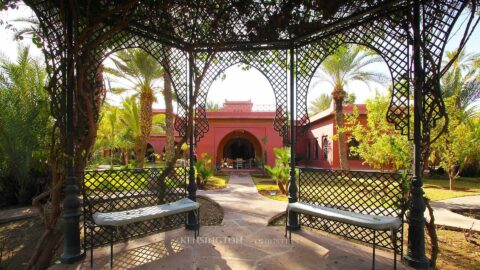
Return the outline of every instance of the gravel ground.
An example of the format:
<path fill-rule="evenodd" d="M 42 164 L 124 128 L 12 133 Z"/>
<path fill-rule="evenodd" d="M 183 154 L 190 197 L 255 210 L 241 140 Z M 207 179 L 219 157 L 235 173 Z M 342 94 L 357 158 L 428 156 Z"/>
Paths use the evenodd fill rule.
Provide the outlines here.
<path fill-rule="evenodd" d="M 223 218 L 223 210 L 219 204 L 208 198 L 202 196 L 198 196 L 197 201 L 201 204 L 200 209 L 200 221 L 201 225 L 206 226 L 212 226 L 221 225 Z"/>

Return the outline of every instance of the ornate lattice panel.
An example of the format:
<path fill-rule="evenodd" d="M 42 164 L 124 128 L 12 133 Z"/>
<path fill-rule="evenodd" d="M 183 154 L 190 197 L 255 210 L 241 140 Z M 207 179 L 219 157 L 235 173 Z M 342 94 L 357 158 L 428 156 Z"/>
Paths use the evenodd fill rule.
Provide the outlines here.
<path fill-rule="evenodd" d="M 122 211 L 172 202 L 187 197 L 186 187 L 187 171 L 185 168 L 175 168 L 166 178 L 161 178 L 162 169 L 150 168 L 148 169 L 111 170 L 97 171 L 85 171 L 82 185 L 84 217 L 85 227 L 84 225 L 85 244 L 86 248 L 90 247 L 90 237 L 93 237 L 92 245 L 95 247 L 109 243 L 111 236 L 111 232 L 103 227 L 96 227 L 92 229 L 88 224 L 93 224 L 92 214 L 99 212 L 105 212 Z M 185 223 L 185 213 L 166 217 L 143 222 L 139 222 L 124 226 L 120 228 L 116 235 L 116 239 L 120 241 L 154 232 L 163 231 L 175 228 Z"/>
<path fill-rule="evenodd" d="M 403 197 L 402 178 L 399 174 L 382 173 L 378 172 L 328 170 L 301 168 L 299 176 L 299 201 L 303 202 L 357 213 L 381 216 L 392 216 L 401 218 L 403 222 L 402 208 L 404 203 Z M 343 223 L 305 215 L 300 215 L 300 225 L 329 232 L 334 234 L 368 243 L 373 243 L 373 231 L 369 229 Z M 391 232 L 387 231 L 383 232 L 376 232 L 376 245 L 391 249 L 394 249 Z M 398 247 L 402 247 L 403 231 L 403 225 L 397 236 L 398 242 Z"/>
<path fill-rule="evenodd" d="M 333 54 L 338 47 L 343 44 L 351 43 L 365 46 L 375 51 L 381 56 L 388 66 L 392 79 L 392 96 L 389 109 L 387 113 L 387 119 L 406 135 L 410 135 L 409 84 L 409 54 L 407 26 L 403 20 L 405 17 L 402 11 L 398 11 L 396 16 L 392 16 L 387 19 L 367 22 L 360 24 L 356 27 L 342 31 L 334 32 L 329 36 L 302 46 L 297 49 L 297 74 L 296 83 L 297 87 L 296 112 L 299 127 L 297 134 L 301 136 L 308 129 L 310 122 L 308 114 L 307 94 L 314 74 L 321 64 L 329 55 Z"/>
<path fill-rule="evenodd" d="M 66 125 L 66 102 L 65 104 L 66 96 L 66 88 L 65 75 L 62 68 L 66 63 L 65 52 L 65 36 L 63 28 L 62 18 L 60 14 L 60 10 L 55 7 L 50 1 L 45 1 L 41 4 L 34 5 L 30 3 L 31 6 L 38 18 L 43 35 L 43 41 L 42 45 L 45 56 L 48 73 L 48 83 L 46 89 L 48 91 L 50 98 L 50 104 L 51 112 L 56 121 L 60 126 L 60 127 L 64 132 Z"/>
<path fill-rule="evenodd" d="M 440 71 L 443 53 L 452 28 L 454 24 L 469 1 L 444 1 L 427 1 L 423 6 L 423 25 L 422 27 L 426 51 L 423 51 L 423 61 L 425 76 L 425 84 L 422 95 L 423 99 L 422 110 L 423 108 L 422 127 L 422 138 L 424 147 L 423 154 L 428 154 L 430 141 L 430 130 L 435 127 L 437 122 L 446 115 L 445 106 L 442 97 L 440 86 Z"/>
<path fill-rule="evenodd" d="M 287 78 L 287 52 L 283 50 L 265 50 L 261 51 L 246 51 L 224 52 L 217 52 L 214 59 L 210 64 L 202 80 L 196 103 L 195 114 L 195 136 L 197 143 L 209 129 L 209 126 L 206 111 L 207 95 L 212 84 L 225 70 L 234 65 L 240 63 L 245 64 L 260 71 L 266 78 L 269 82 L 273 90 L 275 96 L 276 106 L 274 124 L 274 128 L 286 142 L 288 139 L 288 129 Z M 199 52 L 196 57 L 196 65 L 200 70 L 206 65 L 201 59 L 206 59 L 205 53 Z"/>
<path fill-rule="evenodd" d="M 161 63 L 165 70 L 170 76 L 173 89 L 176 94 L 176 100 L 179 106 L 177 108 L 177 114 L 175 120 L 175 129 L 179 132 L 180 136 L 186 135 L 187 121 L 186 112 L 188 107 L 187 100 L 187 95 L 188 91 L 187 84 L 187 76 L 188 62 L 187 53 L 179 49 L 165 46 L 154 41 L 147 39 L 142 36 L 134 35 L 129 32 L 123 31 L 118 33 L 113 37 L 100 45 L 97 49 L 97 65 L 100 65 L 107 56 L 117 51 L 130 48 L 139 48 L 148 52 Z M 157 93 L 157 97 L 160 97 L 160 93 Z"/>

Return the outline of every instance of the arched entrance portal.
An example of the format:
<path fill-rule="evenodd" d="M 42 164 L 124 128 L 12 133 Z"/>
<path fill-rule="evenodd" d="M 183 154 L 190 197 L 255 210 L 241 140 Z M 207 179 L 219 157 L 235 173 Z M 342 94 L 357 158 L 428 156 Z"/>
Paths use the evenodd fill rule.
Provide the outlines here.
<path fill-rule="evenodd" d="M 251 133 L 245 130 L 236 130 L 231 132 L 224 136 L 218 146 L 217 151 L 217 164 L 223 164 L 229 160 L 243 159 L 244 160 L 251 160 L 256 163 L 261 156 L 262 150 L 261 145 L 258 139 Z"/>
<path fill-rule="evenodd" d="M 224 146 L 223 151 L 223 157 L 226 158 L 234 159 L 241 158 L 246 160 L 251 158 L 255 158 L 255 153 L 253 145 L 248 139 L 242 138 L 235 138 L 231 140 Z"/>

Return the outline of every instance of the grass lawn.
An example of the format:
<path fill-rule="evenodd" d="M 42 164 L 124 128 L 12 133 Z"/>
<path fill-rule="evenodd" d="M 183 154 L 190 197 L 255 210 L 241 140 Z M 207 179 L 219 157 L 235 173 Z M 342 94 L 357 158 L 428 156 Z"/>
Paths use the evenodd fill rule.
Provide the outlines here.
<path fill-rule="evenodd" d="M 434 201 L 466 196 L 476 195 L 480 195 L 480 178 L 471 178 L 463 177 L 456 179 L 455 184 L 455 190 L 450 192 L 449 187 L 449 182 L 448 178 L 444 177 L 437 177 L 433 178 L 425 178 L 424 189 L 427 197 Z"/>
<path fill-rule="evenodd" d="M 260 194 L 271 199 L 282 201 L 288 201 L 288 199 L 286 195 L 281 194 L 281 193 L 275 181 L 270 178 L 269 176 L 257 175 L 252 175 L 252 178 L 256 187 Z M 275 195 L 272 195 L 271 192 L 275 192 Z"/>
<path fill-rule="evenodd" d="M 393 193 L 386 196 L 382 187 L 384 182 L 378 183 L 371 179 L 359 179 L 353 180 L 354 185 L 345 185 L 344 180 L 339 177 L 339 181 L 330 180 L 326 181 L 316 181 L 315 176 L 306 178 L 302 185 L 302 189 L 306 190 L 302 194 L 302 198 L 306 201 L 327 201 L 331 203 L 351 204 L 367 206 L 367 207 L 378 206 L 382 206 L 386 208 L 394 208 L 399 207 L 398 200 L 394 196 L 399 193 Z M 255 174 L 252 177 L 258 191 L 262 195 L 271 199 L 282 201 L 288 201 L 288 197 L 281 193 L 275 181 L 269 177 Z M 333 190 L 342 196 L 332 197 L 331 192 Z M 305 172 L 302 174 L 306 175 L 310 172 Z M 318 191 L 316 194 L 314 190 Z M 364 194 L 361 196 L 358 194 Z"/>
<path fill-rule="evenodd" d="M 480 195 L 480 178 L 471 178 L 463 177 L 456 179 L 454 192 L 449 190 L 449 182 L 448 178 L 442 177 L 438 177 L 434 178 L 425 178 L 424 189 L 427 197 L 434 201 L 466 196 Z M 252 178 L 259 193 L 267 197 L 275 200 L 286 201 L 288 200 L 287 196 L 281 194 L 275 182 L 270 177 L 259 174 L 253 174 Z M 271 195 L 270 192 L 275 192 L 275 195 Z"/>
<path fill-rule="evenodd" d="M 207 183 L 205 187 L 206 190 L 210 190 L 226 188 L 230 177 L 229 175 L 215 175 L 213 176 L 207 180 Z"/>

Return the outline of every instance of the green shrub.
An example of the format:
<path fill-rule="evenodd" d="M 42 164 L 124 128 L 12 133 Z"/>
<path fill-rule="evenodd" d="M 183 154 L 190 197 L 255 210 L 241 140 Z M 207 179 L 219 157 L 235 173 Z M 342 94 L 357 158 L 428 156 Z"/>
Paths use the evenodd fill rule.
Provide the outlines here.
<path fill-rule="evenodd" d="M 272 179 L 276 181 L 278 187 L 282 194 L 288 195 L 288 184 L 290 177 L 290 147 L 284 147 L 282 148 L 274 148 L 275 160 L 275 166 L 271 167 L 265 164 L 265 168 L 267 173 Z M 298 170 L 296 170 L 296 174 L 298 178 Z"/>
<path fill-rule="evenodd" d="M 199 188 L 203 188 L 206 184 L 208 179 L 214 175 L 215 170 L 211 165 L 212 161 L 211 160 L 211 155 L 208 153 L 204 153 L 201 155 L 201 159 L 196 161 L 194 165 L 196 174 L 196 179 L 197 185 Z"/>

